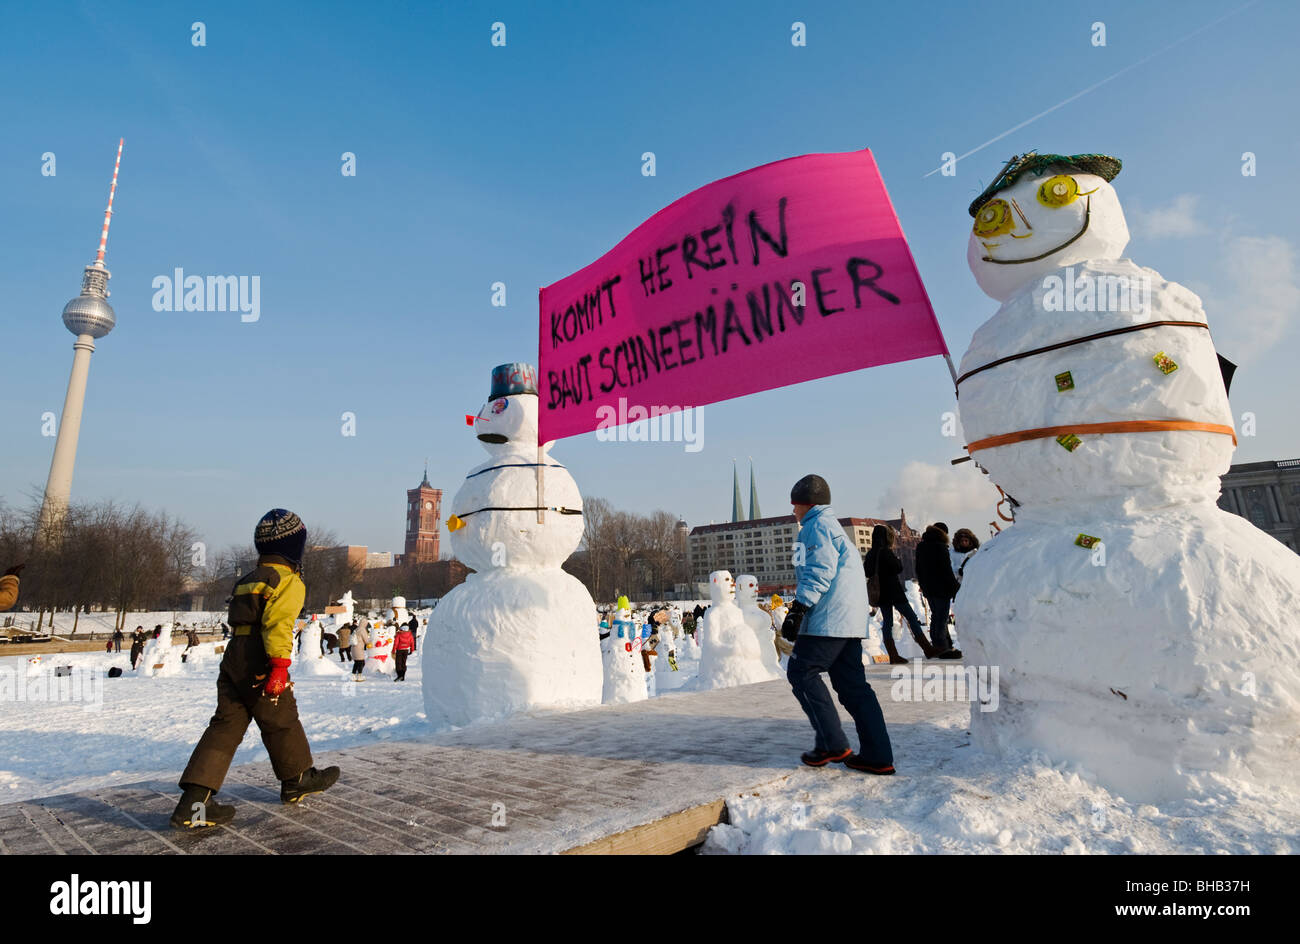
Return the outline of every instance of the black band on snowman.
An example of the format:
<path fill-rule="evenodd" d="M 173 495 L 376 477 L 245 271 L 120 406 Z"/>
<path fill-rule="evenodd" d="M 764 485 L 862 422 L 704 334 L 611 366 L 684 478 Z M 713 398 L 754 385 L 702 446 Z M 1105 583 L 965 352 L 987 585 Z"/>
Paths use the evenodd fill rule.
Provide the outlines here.
<path fill-rule="evenodd" d="M 560 514 L 575 515 L 582 515 L 582 509 L 572 509 L 561 506 L 540 506 L 518 507 L 490 506 L 463 513 L 456 513 L 454 516 L 462 520 L 474 514 L 486 511 L 552 511 Z"/>
<path fill-rule="evenodd" d="M 556 463 L 509 463 L 490 467 L 471 474 L 465 477 L 468 479 L 497 469 L 515 467 L 528 468 L 545 467 L 561 469 L 567 468 Z"/>
<path fill-rule="evenodd" d="M 1002 364 L 1078 344 L 1102 338 L 1160 326 L 1183 326 L 1209 329 L 1208 323 L 1193 321 L 1163 320 L 1121 327 L 1104 331 L 1007 356 L 973 369 L 959 376 L 956 381 L 957 385 L 974 375 Z"/>

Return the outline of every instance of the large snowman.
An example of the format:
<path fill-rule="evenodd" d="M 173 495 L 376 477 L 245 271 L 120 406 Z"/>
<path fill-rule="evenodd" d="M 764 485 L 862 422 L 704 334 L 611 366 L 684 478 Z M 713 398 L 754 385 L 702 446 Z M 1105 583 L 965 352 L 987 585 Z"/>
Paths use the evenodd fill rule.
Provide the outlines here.
<path fill-rule="evenodd" d="M 1121 162 L 1102 155 L 1030 155 L 1014 158 L 971 207 L 970 267 L 983 291 L 1003 304 L 976 332 L 959 368 L 959 410 L 971 458 L 1019 503 L 1014 524 L 970 557 L 954 607 L 969 662 L 999 667 L 1000 689 L 997 710 L 972 712 L 973 735 L 986 748 L 1036 749 L 1091 770 L 1108 788 L 1132 800 L 1157 801 L 1205 790 L 1226 777 L 1274 787 L 1293 783 L 1300 748 L 1300 558 L 1246 521 L 1215 507 L 1235 443 L 1226 385 L 1200 300 L 1191 291 L 1121 257 L 1129 233 L 1112 181 Z"/>
<path fill-rule="evenodd" d="M 435 724 L 464 725 L 533 709 L 570 709 L 597 705 L 601 702 L 603 671 L 599 640 L 591 630 L 597 621 L 595 604 L 583 584 L 560 567 L 581 541 L 583 529 L 580 493 L 569 471 L 549 458 L 550 443 L 538 451 L 536 372 L 530 364 L 505 364 L 494 369 L 489 400 L 473 420 L 477 435 L 491 458 L 472 469 L 453 499 L 449 527 L 452 549 L 459 560 L 476 571 L 441 600 L 430 616 L 427 634 L 421 646 L 424 697 L 428 719 Z M 539 503 L 538 460 L 545 462 Z"/>
<path fill-rule="evenodd" d="M 772 678 L 763 662 L 756 636 L 735 601 L 735 582 L 728 570 L 710 573 L 711 605 L 703 615 L 699 641 L 701 648 L 699 672 L 693 687 L 700 691 L 767 681 Z"/>

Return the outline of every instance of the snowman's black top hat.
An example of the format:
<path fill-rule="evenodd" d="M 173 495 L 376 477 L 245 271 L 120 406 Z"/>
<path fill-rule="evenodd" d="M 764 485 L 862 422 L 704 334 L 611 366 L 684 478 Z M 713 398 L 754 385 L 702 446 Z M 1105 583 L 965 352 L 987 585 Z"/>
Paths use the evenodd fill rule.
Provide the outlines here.
<path fill-rule="evenodd" d="M 526 394 L 538 395 L 536 380 L 536 369 L 530 364 L 516 362 L 499 365 L 493 369 L 491 377 L 491 389 L 488 401 L 511 395 Z"/>
<path fill-rule="evenodd" d="M 1028 172 L 1041 177 L 1052 166 L 1075 172 L 1096 175 L 1108 182 L 1118 175 L 1122 167 L 1120 159 L 1100 154 L 1081 154 L 1068 156 L 1056 154 L 1039 154 L 1031 151 L 1011 158 L 991 184 L 969 205 L 970 217 L 975 217 L 982 206 L 993 198 L 995 194 L 1014 185 L 1021 176 Z"/>

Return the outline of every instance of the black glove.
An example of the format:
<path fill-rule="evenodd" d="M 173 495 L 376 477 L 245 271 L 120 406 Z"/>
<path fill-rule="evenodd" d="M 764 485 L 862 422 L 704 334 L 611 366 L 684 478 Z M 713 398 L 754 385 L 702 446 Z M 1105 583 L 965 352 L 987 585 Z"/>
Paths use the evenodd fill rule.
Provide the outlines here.
<path fill-rule="evenodd" d="M 797 638 L 804 615 L 809 609 L 796 599 L 791 605 L 781 628 L 781 634 L 784 639 L 793 643 Z"/>

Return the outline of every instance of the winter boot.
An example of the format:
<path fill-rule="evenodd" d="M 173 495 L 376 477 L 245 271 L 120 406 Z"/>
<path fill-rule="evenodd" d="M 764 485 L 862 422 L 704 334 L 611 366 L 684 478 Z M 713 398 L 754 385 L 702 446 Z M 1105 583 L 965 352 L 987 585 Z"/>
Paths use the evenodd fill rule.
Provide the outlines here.
<path fill-rule="evenodd" d="M 308 795 L 325 791 L 336 782 L 340 774 L 340 768 L 335 765 L 319 771 L 313 766 L 294 779 L 282 781 L 281 796 L 282 803 L 288 804 L 297 803 Z"/>
<path fill-rule="evenodd" d="M 904 664 L 908 664 L 909 660 L 903 657 L 898 653 L 895 641 L 891 632 L 882 633 L 884 647 L 889 656 L 890 665 Z"/>
<path fill-rule="evenodd" d="M 936 656 L 939 659 L 951 660 L 962 659 L 962 651 L 958 649 L 952 648 L 940 653 Z"/>
<path fill-rule="evenodd" d="M 865 758 L 860 755 L 855 753 L 843 760 L 844 765 L 852 769 L 878 775 L 893 775 L 896 769 L 891 765 L 879 766 L 868 764 Z"/>
<path fill-rule="evenodd" d="M 817 767 L 825 766 L 829 763 L 842 761 L 853 753 L 849 747 L 839 751 L 830 751 L 814 750 L 810 752 L 804 752 L 801 756 L 802 762 L 808 766 Z"/>
<path fill-rule="evenodd" d="M 196 785 L 188 784 L 183 787 L 184 792 L 170 819 L 171 826 L 178 829 L 218 826 L 228 824 L 234 819 L 235 807 L 218 803 L 213 797 L 213 792 L 208 788 Z"/>
<path fill-rule="evenodd" d="M 921 650 L 925 659 L 930 660 L 937 658 L 938 652 L 926 637 L 924 633 L 918 630 L 913 630 L 913 637 L 916 643 Z"/>

